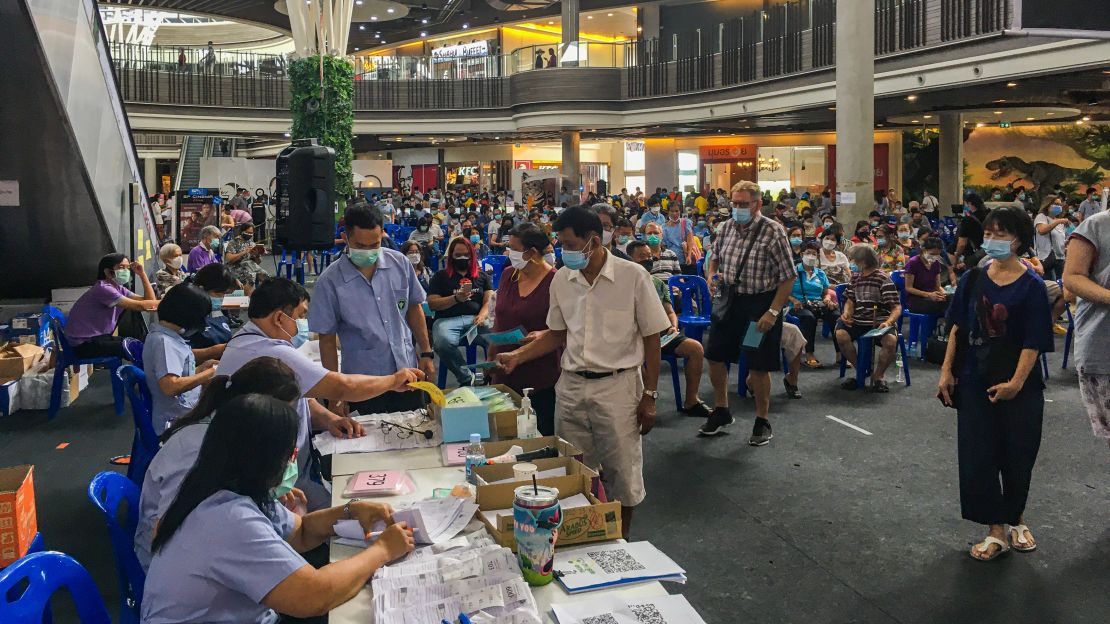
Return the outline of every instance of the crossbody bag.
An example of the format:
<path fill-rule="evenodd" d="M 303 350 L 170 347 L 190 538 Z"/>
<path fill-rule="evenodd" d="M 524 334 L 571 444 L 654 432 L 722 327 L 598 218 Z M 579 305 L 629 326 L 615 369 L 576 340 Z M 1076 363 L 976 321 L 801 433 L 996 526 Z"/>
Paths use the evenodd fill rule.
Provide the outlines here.
<path fill-rule="evenodd" d="M 720 322 L 727 318 L 728 312 L 737 296 L 736 289 L 739 284 L 744 269 L 752 251 L 757 244 L 759 235 L 763 226 L 762 218 L 756 225 L 752 238 L 752 242 L 745 250 L 738 265 L 735 280 L 725 288 L 718 288 L 712 307 L 711 316 L 711 322 Z"/>

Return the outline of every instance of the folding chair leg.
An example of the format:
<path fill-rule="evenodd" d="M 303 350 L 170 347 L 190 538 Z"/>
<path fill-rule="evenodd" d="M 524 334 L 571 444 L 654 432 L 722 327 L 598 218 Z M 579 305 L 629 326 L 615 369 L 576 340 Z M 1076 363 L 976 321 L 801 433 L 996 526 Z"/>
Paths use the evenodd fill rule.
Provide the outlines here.
<path fill-rule="evenodd" d="M 116 366 L 110 371 L 115 409 L 117 416 L 123 416 L 125 413 L 125 390 L 123 380 L 115 373 L 121 365 L 122 367 L 122 362 L 118 362 Z"/>
<path fill-rule="evenodd" d="M 856 372 L 857 388 L 861 389 L 866 387 L 866 382 L 867 378 L 871 373 L 872 364 L 871 364 L 873 348 L 873 339 L 868 338 L 866 339 L 862 338 L 857 341 L 857 359 Z"/>
<path fill-rule="evenodd" d="M 678 371 L 678 358 L 677 356 L 672 360 L 668 361 L 670 367 L 673 387 L 677 411 L 681 412 L 683 405 L 682 388 L 680 384 L 680 379 Z"/>

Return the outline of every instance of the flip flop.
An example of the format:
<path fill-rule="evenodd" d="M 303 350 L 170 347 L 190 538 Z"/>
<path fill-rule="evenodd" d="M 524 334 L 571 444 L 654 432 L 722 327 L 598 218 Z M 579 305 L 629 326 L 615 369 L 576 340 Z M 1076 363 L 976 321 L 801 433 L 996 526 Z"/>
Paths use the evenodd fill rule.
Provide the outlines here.
<path fill-rule="evenodd" d="M 1010 539 L 1010 544 L 1013 549 L 1018 552 L 1027 553 L 1036 550 L 1037 546 L 1036 542 L 1031 542 L 1025 539 L 1024 535 L 1027 531 L 1032 536 L 1031 530 L 1026 525 L 1022 524 L 1009 527 Z M 1017 540 L 1014 539 L 1015 532 L 1017 535 Z"/>
<path fill-rule="evenodd" d="M 992 560 L 1010 551 L 1010 546 L 1005 542 L 992 536 L 987 536 L 983 541 L 973 546 L 971 550 L 984 554 L 988 551 L 991 545 L 996 545 L 1000 547 L 994 554 L 987 557 L 978 557 L 969 550 L 969 556 L 973 559 L 984 562 Z"/>

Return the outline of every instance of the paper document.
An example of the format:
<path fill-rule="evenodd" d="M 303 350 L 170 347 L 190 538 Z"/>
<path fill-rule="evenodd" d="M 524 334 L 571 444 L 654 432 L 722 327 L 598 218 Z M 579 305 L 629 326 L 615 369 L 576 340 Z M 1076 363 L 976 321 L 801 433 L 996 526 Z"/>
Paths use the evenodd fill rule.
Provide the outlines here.
<path fill-rule="evenodd" d="M 591 624 L 603 622 L 607 624 L 706 624 L 683 595 L 668 595 L 649 598 L 628 598 L 612 595 L 588 601 L 553 604 L 552 609 L 560 624 Z"/>
<path fill-rule="evenodd" d="M 511 330 L 502 332 L 486 334 L 485 338 L 490 344 L 497 345 L 504 345 L 519 344 L 525 338 L 526 334 L 522 327 L 518 327 Z"/>
<path fill-rule="evenodd" d="M 329 432 L 320 433 L 313 437 L 313 445 L 321 455 L 410 449 L 434 447 L 442 443 L 442 431 L 439 422 L 429 417 L 423 409 L 409 412 L 402 412 L 364 416 L 355 413 L 351 416 L 363 426 L 366 435 L 358 438 L 337 438 Z M 432 431 L 432 438 L 426 438 L 420 433 L 426 430 Z M 394 426 L 399 424 L 416 431 L 405 430 Z"/>
<path fill-rule="evenodd" d="M 464 336 L 467 340 L 467 344 L 473 344 L 474 340 L 477 338 L 479 329 L 477 325 L 473 325 L 465 332 Z"/>
<path fill-rule="evenodd" d="M 224 297 L 221 303 L 223 308 L 244 308 L 248 306 L 250 301 L 249 297 L 243 296 L 229 296 Z"/>
<path fill-rule="evenodd" d="M 663 335 L 660 341 L 660 348 L 665 347 L 681 335 L 679 332 Z"/>
<path fill-rule="evenodd" d="M 445 466 L 455 466 L 464 465 L 469 443 L 453 443 L 449 444 L 445 444 L 441 446 L 443 462 Z"/>
<path fill-rule="evenodd" d="M 685 571 L 649 542 L 642 542 L 592 545 L 568 550 L 556 550 L 554 568 L 560 583 L 571 594 L 616 586 L 656 580 L 665 580 L 685 583 Z"/>
<path fill-rule="evenodd" d="M 755 321 L 749 321 L 748 327 L 744 336 L 742 346 L 749 349 L 755 349 L 759 348 L 764 337 L 764 333 L 758 330 L 758 323 Z"/>
<path fill-rule="evenodd" d="M 415 543 L 423 545 L 443 543 L 449 542 L 465 528 L 477 510 L 477 505 L 460 498 L 450 497 L 445 499 L 435 499 L 413 503 L 409 508 L 394 509 L 393 518 L 395 522 L 406 522 L 413 530 Z M 364 547 L 370 543 L 387 528 L 383 521 L 372 529 L 369 542 L 365 541 L 363 528 L 357 520 L 340 520 L 333 527 L 342 544 Z"/>
<path fill-rule="evenodd" d="M 865 338 L 873 338 L 877 337 L 882 336 L 890 332 L 894 328 L 890 327 L 876 327 L 862 336 Z"/>

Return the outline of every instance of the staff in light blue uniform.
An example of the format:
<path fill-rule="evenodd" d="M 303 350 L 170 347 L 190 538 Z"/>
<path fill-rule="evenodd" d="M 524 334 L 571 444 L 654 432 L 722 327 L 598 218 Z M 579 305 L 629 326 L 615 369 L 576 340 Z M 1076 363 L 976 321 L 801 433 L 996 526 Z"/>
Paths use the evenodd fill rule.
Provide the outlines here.
<path fill-rule="evenodd" d="M 296 348 L 308 341 L 308 322 L 306 318 L 310 297 L 304 287 L 288 279 L 272 278 L 262 283 L 253 293 L 248 309 L 249 320 L 229 342 L 220 363 L 220 373 L 232 374 L 252 359 L 264 356 L 276 357 L 290 366 L 295 372 L 302 397 L 296 407 L 302 421 L 298 436 L 300 480 L 296 484 L 307 495 L 309 510 L 318 509 L 330 503 L 330 494 L 322 484 L 323 480 L 315 464 L 310 467 L 311 453 L 311 435 L 313 430 L 327 430 L 339 437 L 364 435 L 361 425 L 352 419 L 337 415 L 319 403 L 316 399 L 363 401 L 392 390 L 399 391 L 407 390 L 407 383 L 424 378 L 420 370 L 403 368 L 387 376 L 352 375 L 329 371 Z"/>
<path fill-rule="evenodd" d="M 188 337 L 203 330 L 205 326 L 205 319 L 210 309 L 210 298 L 198 288 L 189 284 L 180 284 L 168 291 L 158 305 L 158 320 L 150 324 L 143 350 L 144 370 L 152 404 L 152 422 L 155 432 L 160 433 L 170 424 L 195 406 L 201 394 L 201 387 L 215 375 L 217 360 L 208 360 L 197 366 L 193 351 L 186 341 Z"/>
<path fill-rule="evenodd" d="M 381 566 L 413 550 L 412 531 L 403 523 L 394 523 L 389 505 L 358 501 L 298 517 L 273 500 L 291 490 L 297 474 L 299 416 L 287 403 L 271 397 L 253 394 L 234 399 L 218 410 L 204 438 L 199 457 L 161 521 L 152 545 L 154 553 L 145 583 L 141 617 L 145 624 L 164 624 L 184 622 L 235 623 L 276 623 L 279 613 L 301 618 L 321 616 L 355 596 Z M 335 522 L 345 518 L 356 519 L 367 534 L 385 525 L 385 531 L 371 546 L 346 561 L 316 569 L 299 554 L 323 544 L 332 535 Z"/>
<path fill-rule="evenodd" d="M 320 334 L 321 363 L 328 370 L 339 371 L 337 336 L 343 347 L 342 372 L 350 374 L 384 375 L 403 368 L 418 366 L 428 379 L 434 379 L 435 367 L 422 305 L 426 295 L 412 265 L 403 254 L 383 246 L 383 218 L 377 208 L 357 204 L 348 207 L 344 214 L 346 257 L 331 264 L 317 280 L 309 313 L 309 330 Z M 372 400 L 349 405 L 349 409 L 364 414 L 410 410 L 423 407 L 419 393 L 386 393 Z"/>
<path fill-rule="evenodd" d="M 301 397 L 295 374 L 290 367 L 273 357 L 261 357 L 248 362 L 232 376 L 216 376 L 206 387 L 193 410 L 177 419 L 161 437 L 161 448 L 150 463 L 143 481 L 138 519 L 134 542 L 135 552 L 144 570 L 148 569 L 151 557 L 151 546 L 156 526 L 177 495 L 182 482 L 195 463 L 213 414 L 226 403 L 237 397 L 253 393 L 268 395 L 291 404 Z M 303 492 L 295 488 L 281 502 L 291 511 L 306 503 Z"/>

